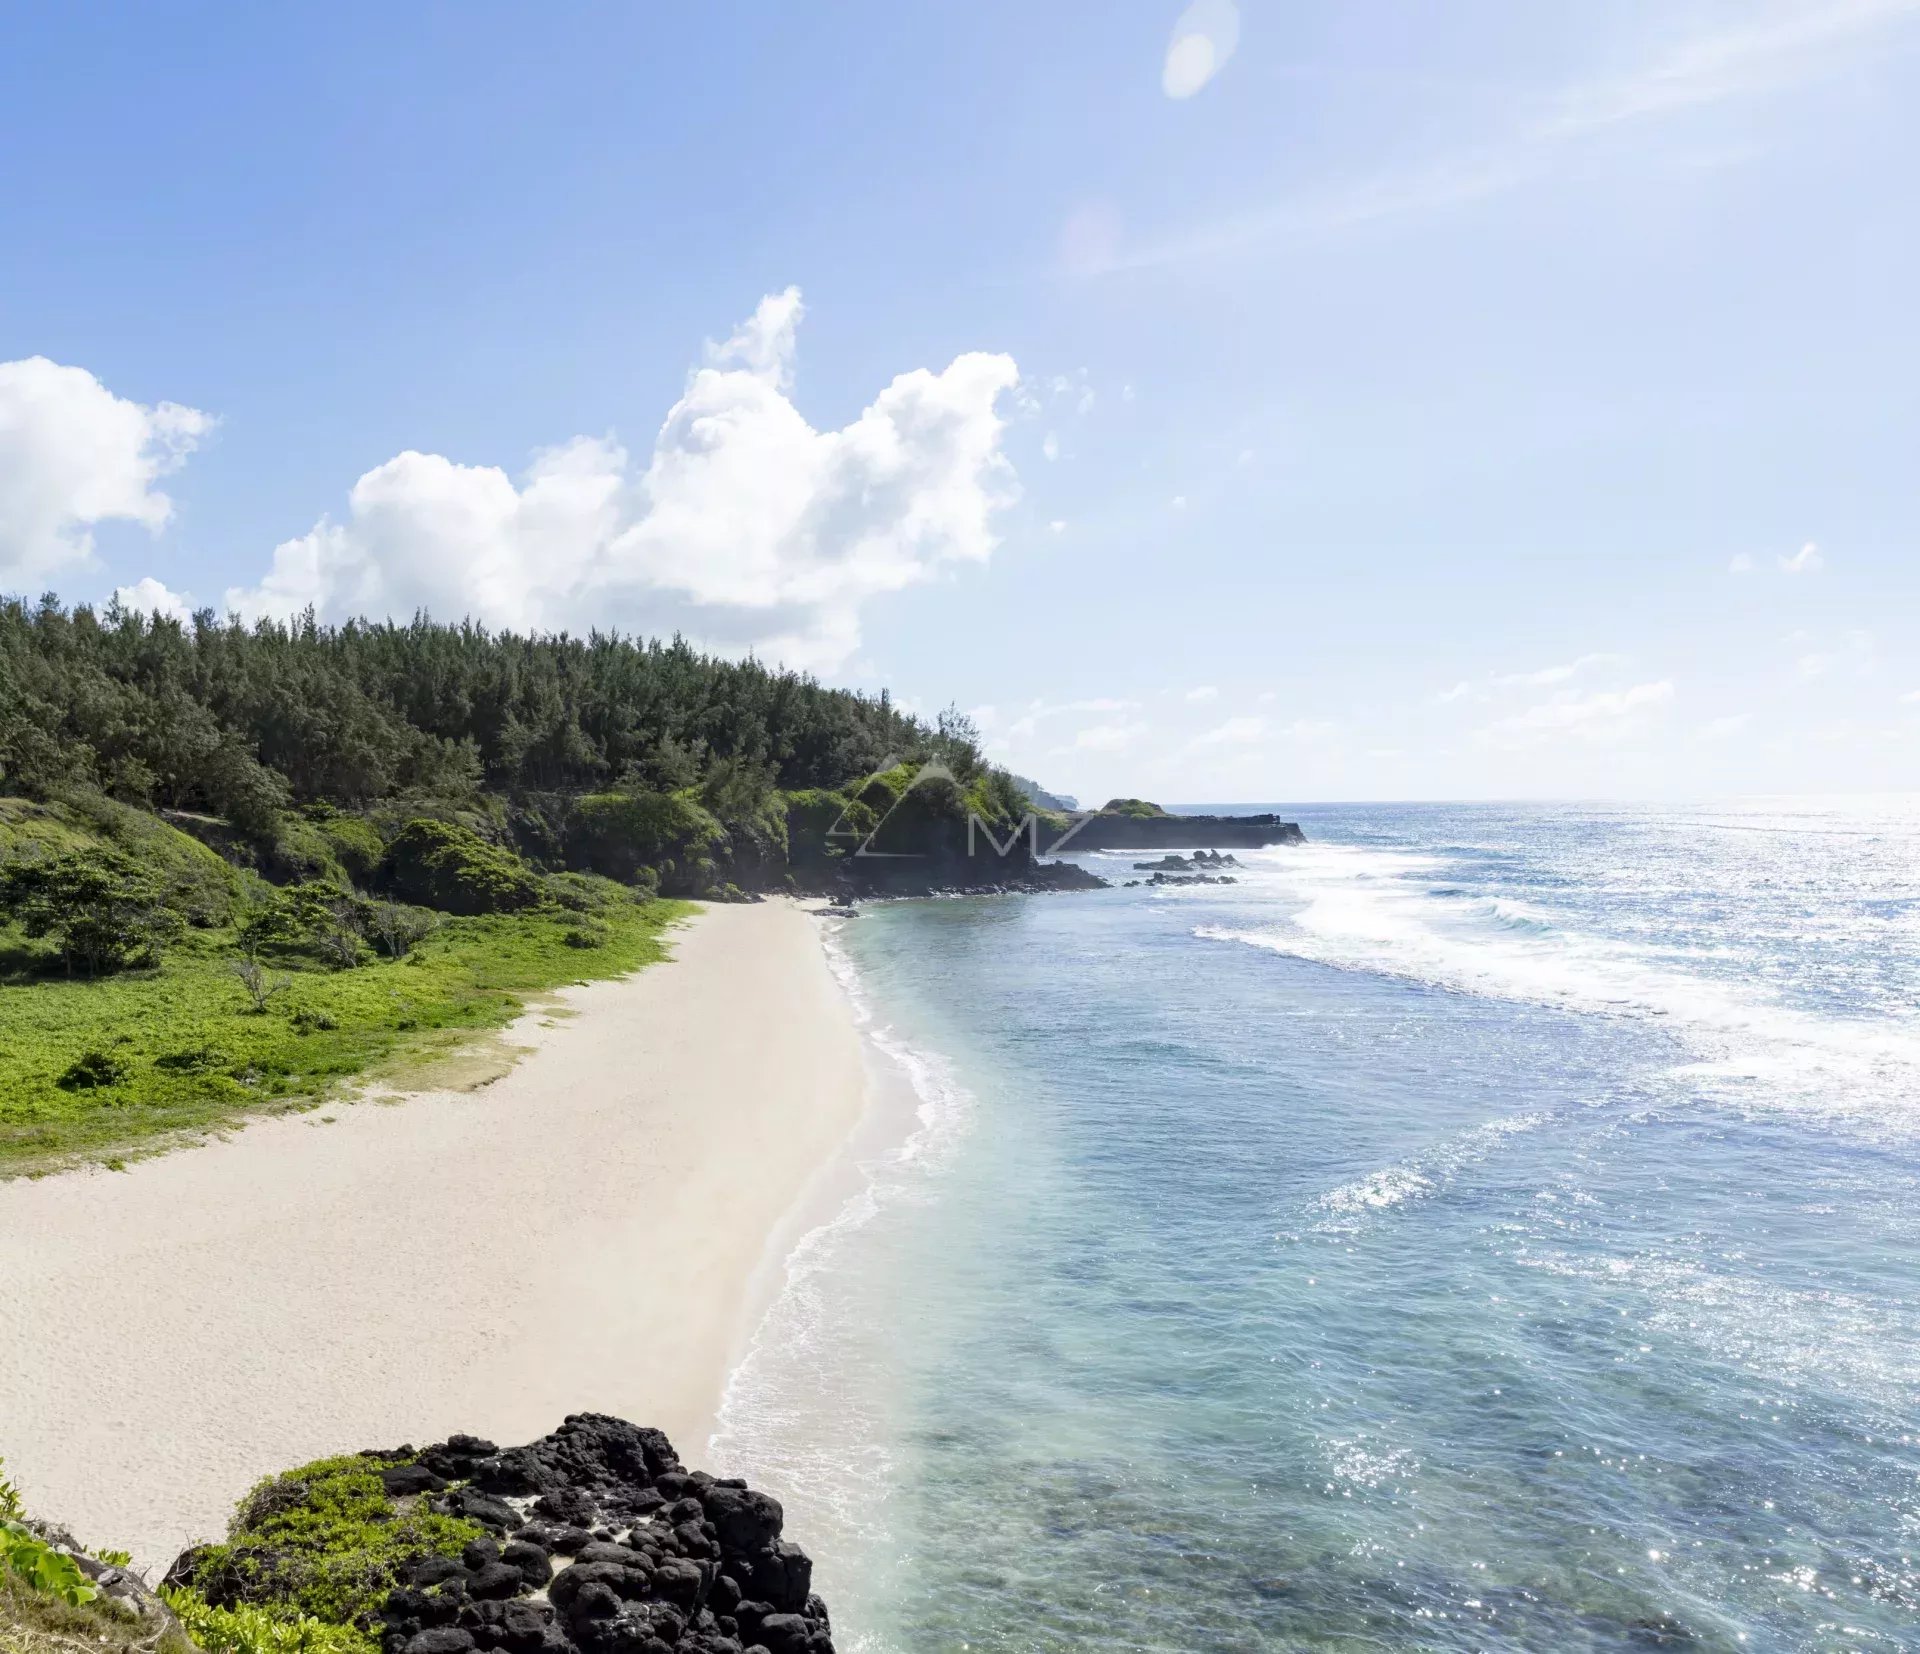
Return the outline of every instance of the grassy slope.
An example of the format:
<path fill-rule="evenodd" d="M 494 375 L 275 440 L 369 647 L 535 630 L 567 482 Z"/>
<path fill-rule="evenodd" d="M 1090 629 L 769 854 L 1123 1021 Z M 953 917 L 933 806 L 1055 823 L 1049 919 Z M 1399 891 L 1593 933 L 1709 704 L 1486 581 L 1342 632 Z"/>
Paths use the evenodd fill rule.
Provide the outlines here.
<path fill-rule="evenodd" d="M 22 1581 L 0 1570 L 0 1654 L 195 1654 L 194 1645 L 181 1635 L 153 1623 L 144 1623 L 111 1603 L 99 1599 L 80 1607 L 70 1607 L 52 1596 L 32 1590 Z"/>
<path fill-rule="evenodd" d="M 212 1128 L 242 1115 L 311 1104 L 350 1080 L 418 1078 L 426 1064 L 513 1020 L 531 996 L 584 979 L 619 975 L 666 957 L 663 933 L 686 904 L 619 902 L 584 924 L 579 915 L 560 911 L 449 920 L 407 958 L 336 973 L 293 959 L 269 967 L 289 985 L 258 1015 L 228 968 L 236 953 L 224 925 L 191 931 L 157 969 L 88 981 L 29 973 L 45 963 L 45 949 L 0 925 L 0 1173 L 48 1169 L 81 1157 L 106 1160 L 166 1146 L 169 1135 Z M 0 799 L 0 834 L 74 849 L 92 841 L 83 825 L 44 815 L 33 820 Z M 57 1083 L 76 1058 L 101 1051 L 125 1065 L 120 1082 L 92 1090 L 66 1090 Z M 170 834 L 154 851 L 193 858 L 209 854 L 183 835 Z M 592 948 L 567 945 L 585 929 L 598 939 Z"/>

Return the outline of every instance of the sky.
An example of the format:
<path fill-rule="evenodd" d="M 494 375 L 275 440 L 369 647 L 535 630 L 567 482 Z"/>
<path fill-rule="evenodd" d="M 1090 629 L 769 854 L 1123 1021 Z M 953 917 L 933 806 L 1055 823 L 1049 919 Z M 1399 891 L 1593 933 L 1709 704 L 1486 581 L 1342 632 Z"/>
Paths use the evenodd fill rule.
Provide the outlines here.
<path fill-rule="evenodd" d="M 995 758 L 1059 791 L 1180 801 L 1662 797 L 1920 789 L 1920 0 L 1454 0 L 900 4 L 75 6 L 0 2 L 0 590 L 185 612 L 465 617 L 512 629 L 673 631 L 933 710 L 969 710 Z"/>

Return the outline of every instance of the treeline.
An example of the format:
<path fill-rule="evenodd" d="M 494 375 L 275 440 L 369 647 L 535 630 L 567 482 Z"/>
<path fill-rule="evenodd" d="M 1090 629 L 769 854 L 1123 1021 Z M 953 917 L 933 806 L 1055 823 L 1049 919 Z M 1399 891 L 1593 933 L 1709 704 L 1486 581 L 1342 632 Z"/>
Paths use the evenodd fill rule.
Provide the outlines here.
<path fill-rule="evenodd" d="M 724 895 L 830 871 L 850 834 L 884 819 L 931 760 L 952 778 L 916 792 L 899 825 L 957 855 L 967 812 L 1010 821 L 1025 807 L 1021 789 L 982 759 L 973 726 L 952 710 L 929 727 L 878 697 L 825 687 L 805 675 L 704 655 L 682 641 L 642 641 L 608 634 L 527 636 L 417 618 L 411 624 L 222 621 L 206 610 L 187 623 L 119 608 L 64 607 L 51 595 L 36 603 L 0 602 L 0 794 L 70 803 L 86 794 L 161 813 L 235 862 L 283 883 L 322 878 L 373 889 L 398 883 L 389 848 L 412 820 L 447 821 L 544 869 L 580 868 L 672 894 Z"/>
<path fill-rule="evenodd" d="M 612 635 L 532 637 L 417 619 L 410 624 L 221 623 L 207 610 L 188 625 L 115 607 L 66 609 L 51 595 L 34 605 L 0 602 L 0 782 L 27 795 L 84 782 L 126 802 L 241 817 L 261 809 L 321 800 L 350 810 L 412 791 L 586 792 L 619 785 L 669 792 L 698 783 L 717 760 L 764 771 L 779 788 L 832 787 L 926 746 L 931 732 L 880 697 L 827 688 L 802 675 L 703 655 L 681 640 L 643 642 Z"/>

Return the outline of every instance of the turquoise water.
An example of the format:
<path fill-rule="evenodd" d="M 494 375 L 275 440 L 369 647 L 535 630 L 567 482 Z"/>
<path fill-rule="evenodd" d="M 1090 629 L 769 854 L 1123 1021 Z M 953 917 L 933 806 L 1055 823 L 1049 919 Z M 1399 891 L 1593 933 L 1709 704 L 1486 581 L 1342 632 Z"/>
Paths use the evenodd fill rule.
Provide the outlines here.
<path fill-rule="evenodd" d="M 1235 887 L 888 904 L 843 925 L 831 943 L 865 1015 L 895 1128 L 865 1146 L 859 1192 L 795 1254 L 788 1284 L 735 1380 L 715 1451 L 779 1489 L 817 1556 L 843 1648 L 856 1650 L 1617 1649 L 1873 1650 L 1920 1647 L 1920 819 L 1909 804 L 1645 809 L 1382 807 L 1296 811 L 1312 842 L 1253 854 Z M 1121 877 L 1134 856 L 1086 858 Z"/>

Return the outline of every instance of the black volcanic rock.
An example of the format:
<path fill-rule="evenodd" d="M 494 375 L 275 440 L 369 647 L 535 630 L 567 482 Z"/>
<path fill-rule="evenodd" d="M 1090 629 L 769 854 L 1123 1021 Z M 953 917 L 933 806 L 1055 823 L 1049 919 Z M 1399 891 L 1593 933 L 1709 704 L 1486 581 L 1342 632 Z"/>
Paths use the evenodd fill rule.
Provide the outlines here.
<path fill-rule="evenodd" d="M 382 1654 L 743 1654 L 833 1654 L 826 1606 L 812 1591 L 812 1561 L 783 1535 L 779 1501 L 740 1482 L 685 1469 L 665 1435 L 605 1415 L 577 1413 L 542 1440 L 505 1450 L 476 1437 L 457 1436 L 423 1450 L 371 1453 L 392 1499 L 485 1525 L 490 1535 L 469 1540 L 458 1558 L 426 1553 L 391 1565 L 393 1587 L 360 1627 L 379 1640 Z M 221 1600 L 235 1604 L 269 1588 L 272 1570 L 235 1569 L 218 1581 Z M 206 1590 L 210 1547 L 183 1553 L 167 1578 Z"/>
<path fill-rule="evenodd" d="M 1041 852 L 1047 853 L 1056 846 L 1060 853 L 1100 850 L 1215 850 L 1305 843 L 1300 826 L 1272 814 L 1230 815 L 1145 815 L 1103 811 L 1070 820 L 1065 832 L 1050 844 L 1042 834 Z"/>

